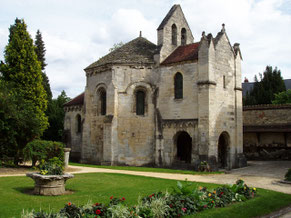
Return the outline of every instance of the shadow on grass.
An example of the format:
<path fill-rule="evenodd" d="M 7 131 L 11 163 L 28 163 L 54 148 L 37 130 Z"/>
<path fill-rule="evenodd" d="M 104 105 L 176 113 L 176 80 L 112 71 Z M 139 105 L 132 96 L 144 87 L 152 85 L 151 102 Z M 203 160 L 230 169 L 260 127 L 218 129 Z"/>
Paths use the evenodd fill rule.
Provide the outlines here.
<path fill-rule="evenodd" d="M 39 195 L 34 193 L 34 188 L 30 187 L 17 187 L 12 189 L 17 190 L 15 191 L 19 192 L 23 194 L 32 195 Z M 65 192 L 66 193 L 62 195 L 70 195 L 75 193 L 76 191 L 77 190 L 70 189 L 66 189 Z M 39 196 L 41 196 L 40 194 Z"/>
<path fill-rule="evenodd" d="M 34 188 L 32 187 L 17 187 L 12 189 L 16 190 L 18 192 L 25 194 L 31 195 L 35 195 L 33 193 Z"/>

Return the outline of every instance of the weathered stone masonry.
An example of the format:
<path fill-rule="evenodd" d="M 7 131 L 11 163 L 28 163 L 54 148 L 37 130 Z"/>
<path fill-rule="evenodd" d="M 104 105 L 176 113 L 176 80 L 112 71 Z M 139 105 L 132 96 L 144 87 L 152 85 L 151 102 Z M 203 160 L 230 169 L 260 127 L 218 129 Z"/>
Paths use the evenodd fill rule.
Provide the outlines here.
<path fill-rule="evenodd" d="M 194 38 L 180 6 L 174 5 L 161 23 L 157 30 L 158 38 L 157 46 L 141 36 L 129 42 L 93 63 L 85 69 L 87 82 L 82 104 L 74 99 L 66 105 L 65 131 L 70 135 L 68 145 L 72 147 L 72 151 L 78 152 L 80 161 L 99 164 L 120 165 L 154 165 L 171 167 L 178 164 L 194 165 L 202 160 L 207 160 L 214 168 L 219 167 L 231 168 L 244 166 L 242 138 L 242 111 L 240 51 L 238 43 L 231 47 L 224 25 L 216 37 L 203 33 L 200 41 L 194 43 Z M 74 129 L 80 113 L 82 129 L 81 134 Z M 71 110 L 75 107 L 79 107 L 79 111 Z"/>

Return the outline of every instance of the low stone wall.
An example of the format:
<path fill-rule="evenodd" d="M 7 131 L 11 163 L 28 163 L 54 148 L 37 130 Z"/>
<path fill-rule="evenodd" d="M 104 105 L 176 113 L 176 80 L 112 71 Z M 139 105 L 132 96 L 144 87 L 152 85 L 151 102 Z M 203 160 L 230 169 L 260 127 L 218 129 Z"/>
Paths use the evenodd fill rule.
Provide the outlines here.
<path fill-rule="evenodd" d="M 244 153 L 248 160 L 274 160 L 278 159 L 283 160 L 291 160 L 291 105 L 257 105 L 255 106 L 245 106 L 243 109 L 243 137 Z"/>

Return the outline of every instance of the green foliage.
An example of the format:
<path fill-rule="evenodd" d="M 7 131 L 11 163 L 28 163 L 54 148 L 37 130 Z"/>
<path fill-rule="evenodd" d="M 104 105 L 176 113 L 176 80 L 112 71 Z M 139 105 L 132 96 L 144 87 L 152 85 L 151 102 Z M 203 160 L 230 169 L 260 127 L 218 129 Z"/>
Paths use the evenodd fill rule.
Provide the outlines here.
<path fill-rule="evenodd" d="M 16 18 L 15 24 L 10 26 L 9 32 L 10 31 L 8 44 L 5 48 L 4 55 L 5 62 L 1 61 L 0 68 L 1 79 L 9 84 L 9 94 L 6 101 L 10 101 L 10 103 L 15 105 L 7 106 L 3 106 L 5 109 L 2 116 L 5 124 L 12 118 L 14 124 L 5 125 L 5 131 L 9 131 L 13 135 L 8 139 L 9 146 L 14 152 L 15 162 L 17 165 L 22 150 L 26 144 L 35 138 L 40 137 L 45 129 L 47 128 L 48 122 L 44 112 L 47 106 L 46 94 L 42 84 L 42 78 L 41 67 L 36 54 L 32 39 L 27 31 L 27 27 L 24 21 Z M 11 112 L 6 111 L 9 107 L 13 111 Z M 5 99 L 6 93 L 1 90 Z"/>
<path fill-rule="evenodd" d="M 52 158 L 47 161 L 42 160 L 39 166 L 40 172 L 40 174 L 45 175 L 62 175 L 64 170 L 64 162 L 58 158 L 57 157 L 53 157 L 55 158 Z"/>
<path fill-rule="evenodd" d="M 254 86 L 251 92 L 246 94 L 246 96 L 243 100 L 244 105 L 250 105 L 267 104 L 271 104 L 275 97 L 275 94 L 279 93 L 286 90 L 286 88 L 282 77 L 281 76 L 281 71 L 276 68 L 273 70 L 271 66 L 267 66 L 266 69 L 263 74 L 259 74 L 260 76 L 260 80 L 259 82 L 256 75 L 255 77 L 255 81 Z"/>
<path fill-rule="evenodd" d="M 69 101 L 71 99 L 66 95 L 65 91 L 62 91 L 60 95 L 59 95 L 57 99 L 53 99 L 49 102 L 47 112 L 46 112 L 48 116 L 49 125 L 48 129 L 44 132 L 44 134 L 42 138 L 46 140 L 58 141 L 62 141 L 63 132 L 64 126 L 64 121 L 65 113 L 63 107 L 63 105 Z"/>
<path fill-rule="evenodd" d="M 30 160 L 32 161 L 32 165 L 35 166 L 36 162 L 39 161 L 43 160 L 47 161 L 52 158 L 56 157 L 60 159 L 62 162 L 64 159 L 64 144 L 59 142 L 40 140 L 33 140 L 32 142 L 28 143 L 26 147 L 24 149 L 24 154 L 25 160 Z"/>
<path fill-rule="evenodd" d="M 291 168 L 289 169 L 288 169 L 287 173 L 285 175 L 285 180 L 287 181 L 291 181 Z"/>
<path fill-rule="evenodd" d="M 50 87 L 49 80 L 44 70 L 47 65 L 45 62 L 45 51 L 46 53 L 45 45 L 42 38 L 41 32 L 38 29 L 36 34 L 35 41 L 35 52 L 37 56 L 37 58 L 41 65 L 42 75 L 43 79 L 42 84 L 46 92 L 47 96 L 47 100 L 50 101 L 52 98 L 52 93 Z"/>
<path fill-rule="evenodd" d="M 123 46 L 124 44 L 122 41 L 118 43 L 114 43 L 113 47 L 109 49 L 109 52 L 111 52 Z"/>
<path fill-rule="evenodd" d="M 10 157 L 14 157 L 15 164 L 17 164 L 19 159 L 22 155 L 22 150 L 26 145 L 30 141 L 39 136 L 42 132 L 42 128 L 43 126 L 39 117 L 38 118 L 38 113 L 35 113 L 35 108 L 29 100 L 25 100 L 22 94 L 24 93 L 19 93 L 11 86 L 11 82 L 6 82 L 0 79 L 0 160 L 6 156 Z"/>
<path fill-rule="evenodd" d="M 275 94 L 275 98 L 272 102 L 272 104 L 291 104 L 291 89 L 290 89 L 286 90 L 286 91 Z"/>

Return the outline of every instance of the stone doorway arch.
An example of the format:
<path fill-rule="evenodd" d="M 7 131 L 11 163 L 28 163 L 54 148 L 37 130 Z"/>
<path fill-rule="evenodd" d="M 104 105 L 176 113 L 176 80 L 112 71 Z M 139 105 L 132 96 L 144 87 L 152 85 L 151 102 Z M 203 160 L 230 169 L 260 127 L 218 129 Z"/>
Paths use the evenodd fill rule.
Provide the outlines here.
<path fill-rule="evenodd" d="M 226 132 L 224 132 L 220 134 L 218 142 L 218 168 L 227 168 L 228 166 L 229 146 L 230 148 L 230 137 L 228 133 Z"/>
<path fill-rule="evenodd" d="M 185 161 L 185 163 L 191 163 L 192 144 L 192 139 L 189 134 L 185 131 L 181 131 L 176 134 L 176 149 L 177 147 L 176 159 L 180 161 Z"/>

